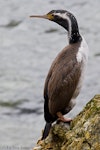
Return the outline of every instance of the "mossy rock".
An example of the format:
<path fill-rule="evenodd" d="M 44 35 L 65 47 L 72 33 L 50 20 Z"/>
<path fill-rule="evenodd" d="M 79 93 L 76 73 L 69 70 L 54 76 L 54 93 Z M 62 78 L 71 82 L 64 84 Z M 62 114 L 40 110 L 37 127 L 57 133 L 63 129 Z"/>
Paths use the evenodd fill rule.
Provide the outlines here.
<path fill-rule="evenodd" d="M 73 120 L 70 125 L 70 126 L 66 124 L 62 123 L 57 124 L 57 123 L 53 125 L 51 131 L 49 135 L 46 139 L 42 141 L 40 140 L 37 145 L 33 150 L 100 150 L 100 95 L 96 95 L 85 107 L 82 112 L 79 113 Z"/>

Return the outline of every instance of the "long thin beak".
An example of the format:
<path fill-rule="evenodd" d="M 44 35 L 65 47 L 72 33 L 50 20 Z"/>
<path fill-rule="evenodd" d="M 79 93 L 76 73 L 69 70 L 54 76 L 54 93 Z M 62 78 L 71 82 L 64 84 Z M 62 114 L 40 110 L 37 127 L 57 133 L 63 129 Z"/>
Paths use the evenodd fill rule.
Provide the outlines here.
<path fill-rule="evenodd" d="M 48 19 L 47 15 L 33 15 L 29 17 L 33 18 L 31 17 L 37 18 L 41 18 Z"/>
<path fill-rule="evenodd" d="M 31 17 L 38 18 L 42 18 L 52 20 L 54 19 L 54 15 L 53 17 L 52 14 L 48 14 L 44 15 L 33 15 L 29 17 L 33 18 Z"/>

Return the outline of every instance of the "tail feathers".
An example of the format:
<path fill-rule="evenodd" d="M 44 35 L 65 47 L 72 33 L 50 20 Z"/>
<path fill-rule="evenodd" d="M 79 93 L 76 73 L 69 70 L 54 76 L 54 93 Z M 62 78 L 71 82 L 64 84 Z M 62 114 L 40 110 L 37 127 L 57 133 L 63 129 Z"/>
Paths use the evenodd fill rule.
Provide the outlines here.
<path fill-rule="evenodd" d="M 51 123 L 47 123 L 47 121 L 44 129 L 43 135 L 41 140 L 44 140 L 48 135 L 50 131 L 51 125 Z"/>

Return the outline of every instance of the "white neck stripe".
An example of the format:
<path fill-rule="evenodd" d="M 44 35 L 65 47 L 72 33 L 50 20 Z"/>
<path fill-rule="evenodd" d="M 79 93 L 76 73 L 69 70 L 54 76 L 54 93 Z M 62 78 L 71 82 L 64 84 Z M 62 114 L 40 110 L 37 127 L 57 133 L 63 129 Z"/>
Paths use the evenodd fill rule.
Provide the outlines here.
<path fill-rule="evenodd" d="M 63 14 L 59 13 L 54 13 L 54 14 L 59 16 L 60 17 L 64 19 L 67 19 L 68 23 L 69 30 L 68 33 L 68 38 L 71 39 L 72 26 L 71 21 L 68 15 L 66 14 L 68 13 L 61 13 Z"/>

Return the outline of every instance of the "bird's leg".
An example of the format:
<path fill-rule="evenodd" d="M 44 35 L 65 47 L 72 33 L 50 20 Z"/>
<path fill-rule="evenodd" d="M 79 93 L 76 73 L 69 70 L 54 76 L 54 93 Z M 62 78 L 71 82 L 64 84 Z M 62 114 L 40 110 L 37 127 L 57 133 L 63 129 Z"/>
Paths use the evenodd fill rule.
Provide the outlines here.
<path fill-rule="evenodd" d="M 59 120 L 63 122 L 69 122 L 73 120 L 70 118 L 64 118 L 64 117 L 61 112 L 57 112 L 58 120 Z"/>

